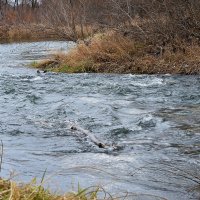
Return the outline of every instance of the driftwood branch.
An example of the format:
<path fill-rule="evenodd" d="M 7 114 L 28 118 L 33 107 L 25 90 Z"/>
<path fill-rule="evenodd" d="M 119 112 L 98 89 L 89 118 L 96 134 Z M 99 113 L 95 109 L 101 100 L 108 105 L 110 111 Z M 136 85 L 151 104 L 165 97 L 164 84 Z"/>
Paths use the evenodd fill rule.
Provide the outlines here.
<path fill-rule="evenodd" d="M 69 121 L 68 120 L 69 126 L 69 128 L 76 133 L 77 136 L 81 135 L 87 138 L 95 145 L 99 147 L 100 148 L 113 151 L 114 150 L 118 150 L 122 148 L 123 148 L 123 146 L 116 144 L 104 142 L 97 137 L 96 138 L 95 134 L 90 131 L 83 128 L 73 122 Z"/>
<path fill-rule="evenodd" d="M 91 132 L 80 127 L 73 125 L 71 128 L 71 130 L 78 131 L 80 132 L 89 138 L 91 142 L 92 142 L 100 148 L 105 148 L 109 145 L 107 145 L 101 141 Z"/>

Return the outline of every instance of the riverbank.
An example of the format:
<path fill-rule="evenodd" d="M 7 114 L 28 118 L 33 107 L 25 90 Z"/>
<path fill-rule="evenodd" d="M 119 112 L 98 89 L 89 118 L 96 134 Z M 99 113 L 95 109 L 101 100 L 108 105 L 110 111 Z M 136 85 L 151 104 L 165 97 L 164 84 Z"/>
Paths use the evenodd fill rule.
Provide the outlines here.
<path fill-rule="evenodd" d="M 16 42 L 29 41 L 27 42 L 36 41 L 56 40 L 72 40 L 72 36 L 71 36 L 69 31 L 67 34 L 65 29 L 61 27 L 54 28 L 56 27 L 47 26 L 42 24 L 33 24 L 35 23 L 27 25 L 28 24 L 12 25 L 0 25 L 0 42 L 3 43 Z"/>
<path fill-rule="evenodd" d="M 199 36 L 200 25 L 197 23 L 200 16 L 199 11 L 200 2 L 170 1 L 164 3 L 159 1 L 135 1 L 125 2 L 121 0 L 119 2 L 115 1 L 100 1 L 92 0 L 89 2 L 61 2 L 58 4 L 44 0 L 41 4 L 35 3 L 30 4 L 28 3 L 17 4 L 13 6 L 7 2 L 3 5 L 0 17 L 0 42 L 33 41 L 55 40 L 66 41 L 78 41 L 77 47 L 66 55 L 57 55 L 49 61 L 37 65 L 39 68 L 52 71 L 72 73 L 83 72 L 110 73 L 158 74 L 163 74 L 167 73 L 174 74 L 200 74 L 200 60 L 199 56 L 200 48 L 200 34 Z"/>
<path fill-rule="evenodd" d="M 15 200 L 88 200 L 96 200 L 99 192 L 101 191 L 100 188 L 96 187 L 92 187 L 87 189 L 84 189 L 78 188 L 78 192 L 70 192 L 63 195 L 56 194 L 51 192 L 47 189 L 45 189 L 42 185 L 42 183 L 39 185 L 36 184 L 36 180 L 34 178 L 30 183 L 26 184 L 17 184 L 16 182 L 9 180 L 0 179 L 0 199 L 4 200 L 8 199 Z"/>
<path fill-rule="evenodd" d="M 49 25 L 37 23 L 26 24 L 10 25 L 5 25 L 0 23 L 0 43 L 20 42 L 47 41 L 78 41 L 76 40 L 78 39 L 74 38 L 74 34 L 71 30 L 71 29 L 65 26 L 59 26 Z M 96 28 L 88 25 L 82 28 L 82 30 L 80 26 L 76 26 L 76 36 L 81 39 L 87 38 L 88 37 L 94 34 L 95 31 L 97 31 Z"/>
<path fill-rule="evenodd" d="M 40 185 L 36 184 L 36 179 L 34 179 L 29 183 L 23 184 L 25 183 L 17 183 L 13 181 L 0 178 L 0 199 L 5 200 L 9 199 L 10 200 L 96 200 L 101 199 L 100 196 L 104 196 L 103 200 L 104 199 L 114 199 L 118 200 L 127 198 L 128 200 L 130 196 L 132 198 L 137 197 L 137 195 L 135 194 L 127 194 L 124 196 L 116 197 L 112 197 L 110 193 L 106 193 L 106 192 L 103 188 L 97 187 L 91 187 L 84 189 L 80 188 L 80 186 L 78 186 L 78 191 L 76 192 L 68 192 L 62 195 L 55 192 L 54 193 L 49 190 L 44 188 L 43 185 L 43 179 Z M 155 198 L 156 199 L 163 199 L 162 197 L 144 194 L 140 196 L 146 197 L 151 199 Z M 198 190 L 199 190 L 199 187 L 193 189 Z"/>
<path fill-rule="evenodd" d="M 96 34 L 91 38 L 79 42 L 76 47 L 66 54 L 58 54 L 53 57 L 55 58 L 37 63 L 33 63 L 33 67 L 48 71 L 67 73 L 82 73 L 86 72 L 99 73 L 123 73 L 146 74 L 187 74 L 189 75 L 200 74 L 200 49 L 199 45 L 194 43 L 189 45 L 188 43 L 184 42 L 174 45 L 170 43 L 161 46 L 155 45 L 149 42 L 145 42 L 127 37 L 120 33 L 113 31 L 107 31 L 109 32 Z"/>
<path fill-rule="evenodd" d="M 160 42 L 154 43 L 151 40 L 147 41 L 142 40 L 135 37 L 126 36 L 125 32 L 120 32 L 112 30 L 107 30 L 94 34 L 93 35 L 94 29 L 91 28 L 84 32 L 87 39 L 79 39 L 77 43 L 77 46 L 66 54 L 61 54 L 59 53 L 50 59 L 37 63 L 32 63 L 32 66 L 42 70 L 49 71 L 67 73 L 117 73 L 122 74 L 126 73 L 141 74 L 186 74 L 191 75 L 200 74 L 200 46 L 195 42 L 187 42 L 183 40 L 177 40 L 175 44 L 171 42 L 162 44 Z M 3 42 L 38 41 L 51 40 L 73 40 L 73 34 L 71 33 L 63 27 L 57 27 L 57 30 L 53 27 L 48 27 L 41 24 L 33 24 L 28 27 L 26 25 L 14 26 L 0 26 L 0 41 Z M 79 37 L 81 38 L 81 31 Z"/>

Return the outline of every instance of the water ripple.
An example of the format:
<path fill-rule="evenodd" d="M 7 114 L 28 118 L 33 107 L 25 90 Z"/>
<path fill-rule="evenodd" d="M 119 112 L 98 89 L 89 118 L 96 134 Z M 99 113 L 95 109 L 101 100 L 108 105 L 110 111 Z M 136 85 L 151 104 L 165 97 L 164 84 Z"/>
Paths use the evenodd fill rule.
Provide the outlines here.
<path fill-rule="evenodd" d="M 65 185 L 71 186 L 71 180 L 78 182 L 84 187 L 101 184 L 109 191 L 113 192 L 123 190 L 133 193 L 146 193 L 170 199 L 198 199 L 199 192 L 188 192 L 188 188 L 197 187 L 193 177 L 199 176 L 200 142 L 200 76 L 146 75 L 72 74 L 59 74 L 49 73 L 38 76 L 36 70 L 24 67 L 28 63 L 38 59 L 48 57 L 55 50 L 62 48 L 67 49 L 71 43 L 57 42 L 44 43 L 29 43 L 0 45 L 0 137 L 4 142 L 5 150 L 3 174 L 8 174 L 13 169 L 20 173 L 23 179 L 41 175 L 42 169 L 47 167 L 49 175 L 58 172 L 58 182 L 62 182 L 61 188 L 65 189 Z M 102 149 L 93 143 L 91 139 L 82 133 L 73 131 L 70 128 L 72 123 L 103 141 L 110 148 Z M 142 200 L 148 197 L 141 197 Z"/>

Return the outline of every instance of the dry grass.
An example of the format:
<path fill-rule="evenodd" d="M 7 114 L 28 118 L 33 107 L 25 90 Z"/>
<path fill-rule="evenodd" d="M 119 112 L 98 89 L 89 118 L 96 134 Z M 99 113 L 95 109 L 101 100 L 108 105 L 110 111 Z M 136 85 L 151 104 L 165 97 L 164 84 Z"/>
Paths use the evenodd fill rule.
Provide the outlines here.
<path fill-rule="evenodd" d="M 84 42 L 82 42 L 63 59 L 68 62 L 70 66 L 76 66 L 76 65 L 84 60 L 88 61 L 88 60 L 93 62 L 95 63 L 108 62 L 115 62 L 115 63 L 129 60 L 130 61 L 132 60 L 132 56 L 138 53 L 139 49 L 135 43 L 135 42 L 127 38 L 122 37 L 121 35 L 110 31 L 110 32 L 103 34 L 97 34 L 91 39 L 89 39 Z"/>
<path fill-rule="evenodd" d="M 133 39 L 131 39 L 113 31 L 108 31 L 110 32 L 95 34 L 93 37 L 81 42 L 67 54 L 57 54 L 53 60 L 48 61 L 37 64 L 36 66 L 50 71 L 73 73 L 89 72 L 112 73 L 122 73 L 157 74 L 159 73 L 164 74 L 168 73 L 175 74 L 200 74 L 200 46 L 197 44 L 192 44 L 188 45 L 187 43 L 177 41 L 176 45 L 169 44 L 163 47 L 153 45 L 143 42 L 137 42 Z M 163 49 L 161 53 L 161 48 Z"/>
<path fill-rule="evenodd" d="M 49 190 L 45 189 L 40 185 L 36 185 L 36 180 L 34 179 L 31 183 L 27 184 L 19 184 L 19 185 L 12 181 L 11 181 L 0 179 L 0 199 L 3 200 L 97 200 L 98 193 L 101 192 L 99 187 L 95 188 L 82 189 L 79 187 L 77 192 L 68 193 L 64 195 L 60 195 L 51 193 Z"/>
<path fill-rule="evenodd" d="M 134 56 L 142 54 L 143 45 L 135 43 L 133 40 L 123 37 L 123 36 L 112 31 L 108 31 L 110 32 L 95 34 L 93 37 L 79 43 L 76 48 L 72 49 L 68 54 L 56 54 L 55 59 L 59 65 L 58 67 L 53 67 L 53 71 L 69 72 L 73 73 L 74 72 L 102 72 L 105 70 L 104 66 L 112 64 L 116 64 L 119 66 L 124 64 L 122 63 L 132 62 Z M 40 67 L 44 67 L 47 63 L 41 63 Z M 48 69 L 48 64 L 47 67 Z"/>
<path fill-rule="evenodd" d="M 9 26 L 4 25 L 0 25 L 0 42 L 9 42 L 28 41 L 36 41 L 55 40 L 70 40 L 72 37 L 68 31 L 67 33 L 64 27 L 54 27 L 48 26 L 41 24 L 22 24 L 20 25 L 7 25 Z"/>
<path fill-rule="evenodd" d="M 136 63 L 134 64 L 137 66 L 138 70 L 141 73 L 154 74 L 160 73 L 161 74 L 171 73 L 169 74 L 200 74 L 200 47 L 197 45 L 191 45 L 191 46 L 186 43 L 181 44 L 183 47 L 178 49 L 175 53 L 174 51 L 170 45 L 169 46 L 165 48 L 165 53 L 162 54 L 164 55 L 157 55 L 159 56 L 151 55 L 147 54 L 142 57 L 142 59 L 138 59 Z"/>
<path fill-rule="evenodd" d="M 10 41 L 20 40 L 27 39 L 27 40 L 31 38 L 32 36 L 31 30 L 24 27 L 14 27 L 10 29 L 9 29 L 7 33 L 7 37 L 8 37 Z"/>
<path fill-rule="evenodd" d="M 0 42 L 8 42 L 29 41 L 37 41 L 56 40 L 76 40 L 73 33 L 69 27 L 61 26 L 57 26 L 41 24 L 29 23 L 31 24 L 6 25 L 2 24 L 0 24 Z M 78 38 L 83 39 L 92 36 L 97 30 L 98 29 L 94 26 L 88 25 L 87 26 L 83 26 L 81 29 L 81 26 L 76 26 L 76 33 Z"/>
<path fill-rule="evenodd" d="M 141 194 L 129 193 L 131 194 L 126 193 L 116 197 L 113 197 L 110 193 L 106 192 L 103 188 L 99 187 L 91 187 L 84 189 L 80 188 L 80 186 L 78 186 L 78 191 L 76 192 L 69 192 L 63 195 L 56 194 L 51 192 L 40 185 L 36 185 L 36 179 L 33 179 L 30 183 L 26 184 L 17 184 L 13 181 L 0 179 L 0 200 L 117 200 L 124 199 L 122 200 L 128 199 L 137 199 L 141 197 L 143 200 L 146 196 L 147 199 L 167 200 L 166 199 L 155 195 L 147 194 Z"/>

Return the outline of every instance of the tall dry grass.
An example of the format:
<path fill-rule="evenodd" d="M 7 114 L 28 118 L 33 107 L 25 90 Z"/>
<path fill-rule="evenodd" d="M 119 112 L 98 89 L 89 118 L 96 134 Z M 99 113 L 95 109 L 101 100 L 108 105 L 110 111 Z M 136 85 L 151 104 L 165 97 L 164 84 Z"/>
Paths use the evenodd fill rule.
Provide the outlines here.
<path fill-rule="evenodd" d="M 92 38 L 79 42 L 79 44 L 67 54 L 57 54 L 54 59 L 46 62 L 39 63 L 37 66 L 44 69 L 59 72 L 76 73 L 83 72 L 118 73 L 133 73 L 152 74 L 159 73 L 166 74 L 164 73 L 183 74 L 200 74 L 200 46 L 195 43 L 188 45 L 188 43 L 181 40 L 173 44 L 168 44 L 163 47 L 158 45 L 153 45 L 149 43 L 135 40 L 114 31 L 108 31 L 110 32 L 95 34 Z"/>
<path fill-rule="evenodd" d="M 58 28 L 48 26 L 41 24 L 33 24 L 35 23 L 31 24 L 11 25 L 10 26 L 4 25 L 0 26 L 0 42 L 9 42 L 28 41 L 32 41 L 51 40 L 56 40 L 61 39 L 70 40 L 71 36 L 68 34 L 67 34 L 64 32 L 62 27 L 56 27 Z M 60 31 L 57 30 L 59 29 Z"/>
<path fill-rule="evenodd" d="M 62 26 L 53 26 L 45 24 L 37 24 L 33 23 L 29 24 L 25 23 L 24 24 L 12 25 L 1 25 L 0 23 L 0 42 L 9 42 L 28 41 L 32 41 L 59 40 L 72 40 L 76 41 L 78 39 L 75 39 L 73 33 L 68 27 Z M 89 26 L 79 27 L 81 26 L 76 26 L 76 30 L 77 38 L 83 39 L 86 38 L 91 37 L 97 30 L 98 29 L 93 26 L 87 25 Z"/>
<path fill-rule="evenodd" d="M 104 66 L 107 66 L 112 64 L 120 66 L 126 63 L 130 63 L 134 61 L 134 56 L 142 54 L 143 45 L 141 43 L 137 43 L 132 40 L 128 38 L 123 37 L 122 35 L 117 33 L 113 31 L 108 31 L 110 32 L 95 34 L 92 38 L 82 41 L 78 44 L 76 48 L 72 49 L 69 53 L 65 54 L 60 54 L 56 55 L 55 59 L 60 63 L 59 67 L 56 69 L 57 71 L 68 72 L 82 72 L 86 71 L 97 72 L 101 72 L 105 70 Z"/>
<path fill-rule="evenodd" d="M 17 184 L 13 181 L 0 179 L 0 199 L 3 200 L 95 200 L 99 199 L 98 197 L 99 193 L 103 193 L 107 200 L 108 199 L 105 191 L 98 187 L 93 187 L 85 189 L 80 189 L 82 188 L 78 187 L 78 191 L 76 192 L 67 193 L 63 195 L 55 194 L 46 189 L 41 185 L 37 185 L 35 179 L 33 179 L 30 183 L 26 184 Z M 110 199 L 114 199 L 109 195 Z"/>
<path fill-rule="evenodd" d="M 195 74 L 200 74 L 200 46 L 197 44 L 188 45 L 187 43 L 180 43 L 179 48 L 175 49 L 173 45 L 169 45 L 165 47 L 163 55 L 159 55 L 150 53 L 145 53 L 143 57 L 137 60 L 135 64 L 136 67 L 138 71 L 138 73 L 153 74 L 168 74 L 166 73 L 175 74 L 184 74 L 188 75 Z"/>

